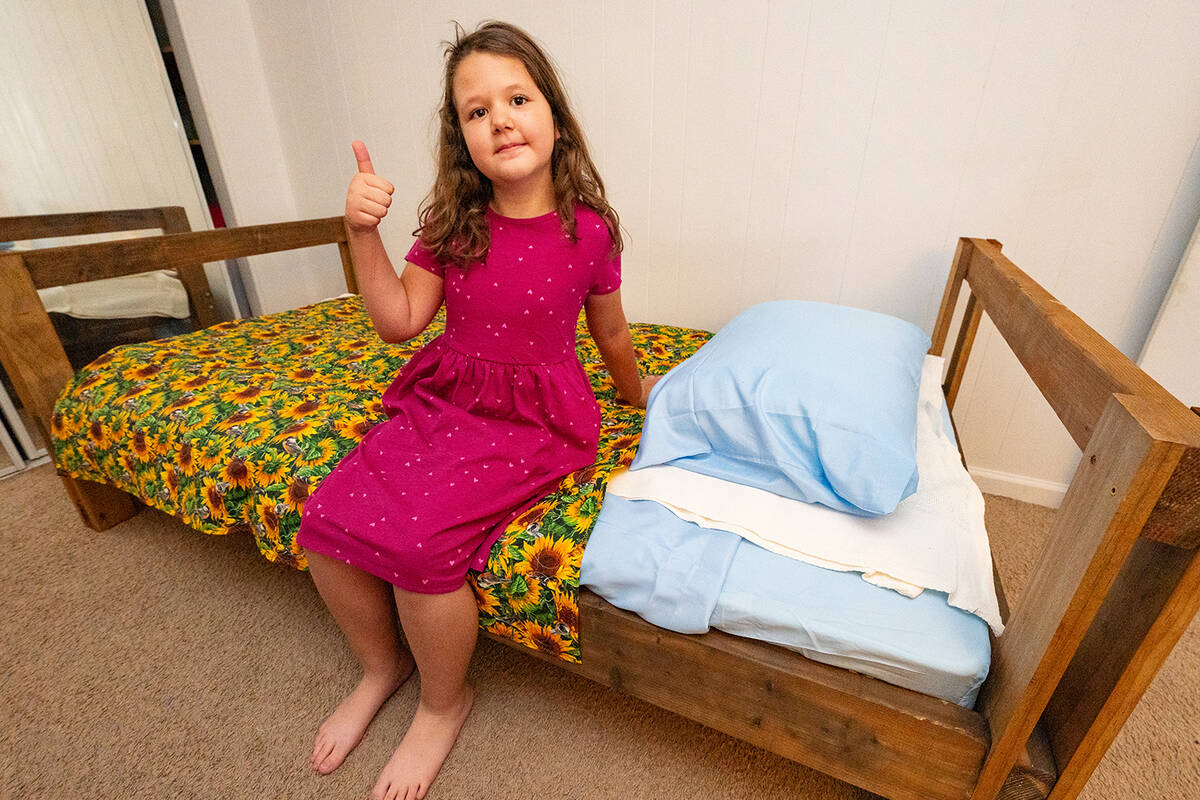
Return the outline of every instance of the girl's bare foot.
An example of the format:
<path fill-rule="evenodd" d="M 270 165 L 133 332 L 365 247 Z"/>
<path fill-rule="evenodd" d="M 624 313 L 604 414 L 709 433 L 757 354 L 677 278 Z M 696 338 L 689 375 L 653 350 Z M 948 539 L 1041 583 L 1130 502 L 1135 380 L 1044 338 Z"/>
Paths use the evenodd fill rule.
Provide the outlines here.
<path fill-rule="evenodd" d="M 381 774 L 370 795 L 371 800 L 422 800 L 440 770 L 441 766 L 456 740 L 463 724 L 471 709 L 473 701 L 473 689 L 466 684 L 460 703 L 442 713 L 425 708 L 424 702 L 420 703 L 408 731 Z"/>
<path fill-rule="evenodd" d="M 414 671 L 415 665 L 411 655 L 405 654 L 396 664 L 396 669 L 380 673 L 366 673 L 355 688 L 323 723 L 319 729 L 310 763 L 313 770 L 323 775 L 330 774 L 339 767 L 349 752 L 360 742 L 367 727 L 381 706 Z"/>

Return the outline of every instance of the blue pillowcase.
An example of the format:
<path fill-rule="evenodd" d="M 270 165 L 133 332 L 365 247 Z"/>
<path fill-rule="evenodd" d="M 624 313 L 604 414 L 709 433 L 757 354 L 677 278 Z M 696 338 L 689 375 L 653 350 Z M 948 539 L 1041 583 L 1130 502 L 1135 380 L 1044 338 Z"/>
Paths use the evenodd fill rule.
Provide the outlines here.
<path fill-rule="evenodd" d="M 885 314 L 830 304 L 802 301 L 776 301 L 755 305 L 735 318 L 687 360 L 675 367 L 651 391 L 639 449 L 630 469 L 667 464 L 858 515 L 885 515 L 916 490 L 918 479 L 916 456 L 916 420 L 921 367 L 931 340 L 919 327 Z"/>

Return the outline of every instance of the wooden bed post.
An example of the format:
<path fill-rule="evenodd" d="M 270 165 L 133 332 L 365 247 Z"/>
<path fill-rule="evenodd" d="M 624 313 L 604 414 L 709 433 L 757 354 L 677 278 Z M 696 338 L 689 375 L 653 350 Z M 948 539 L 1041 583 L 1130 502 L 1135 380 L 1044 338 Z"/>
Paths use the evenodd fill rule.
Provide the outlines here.
<path fill-rule="evenodd" d="M 339 254 L 342 264 L 347 291 L 358 295 L 359 291 L 357 285 L 352 252 L 346 240 L 338 241 Z"/>
<path fill-rule="evenodd" d="M 1107 405 L 1057 515 L 1048 546 L 1039 557 L 1034 574 L 1003 635 L 996 642 L 992 671 L 982 690 L 978 705 L 990 723 L 993 740 L 971 800 L 989 800 L 997 796 L 1097 613 L 1100 602 L 1116 578 L 1187 446 L 1170 439 L 1162 407 L 1141 397 L 1114 394 Z"/>
<path fill-rule="evenodd" d="M 19 254 L 1 254 L 0 259 L 0 362 L 13 382 L 19 397 L 33 418 L 52 457 L 54 448 L 49 426 L 58 393 L 75 374 Z M 106 485 L 60 476 L 68 493 L 86 524 L 94 530 L 104 530 L 132 516 L 138 511 L 130 495 Z"/>
<path fill-rule="evenodd" d="M 960 238 L 931 339 L 930 355 L 943 355 L 948 332 L 955 312 L 960 291 L 968 272 L 969 265 L 974 252 L 974 247 L 970 239 Z M 964 375 L 966 366 L 982 316 L 982 309 L 972 291 L 968 296 L 963 318 L 948 365 L 943 390 L 948 408 L 952 411 Z M 1001 243 L 989 239 L 999 248 Z"/>
<path fill-rule="evenodd" d="M 196 330 L 211 326 L 219 321 L 206 274 L 202 263 L 175 266 L 176 271 L 188 294 L 192 307 Z M 162 207 L 162 231 L 166 234 L 191 232 L 185 209 L 179 206 Z"/>

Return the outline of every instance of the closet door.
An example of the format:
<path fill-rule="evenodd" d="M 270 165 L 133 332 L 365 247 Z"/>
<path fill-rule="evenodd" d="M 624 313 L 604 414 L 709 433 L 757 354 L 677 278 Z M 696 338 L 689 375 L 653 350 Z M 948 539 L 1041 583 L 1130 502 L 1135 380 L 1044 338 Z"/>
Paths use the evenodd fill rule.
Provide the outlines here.
<path fill-rule="evenodd" d="M 91 211 L 167 205 L 184 206 L 193 231 L 212 228 L 203 194 L 144 0 L 5 0 L 0 3 L 0 30 L 6 31 L 0 57 L 0 177 L 0 216 Z M 225 263 L 205 265 L 219 314 L 233 317 L 232 290 Z M 37 246 L 52 246 L 55 241 L 40 241 Z M 87 241 L 76 237 L 67 244 Z"/>
<path fill-rule="evenodd" d="M 5 387 L 4 383 L 0 380 L 0 478 L 13 474 L 29 467 L 44 463 L 50 459 L 37 434 L 36 429 L 27 413 L 18 411 Z"/>

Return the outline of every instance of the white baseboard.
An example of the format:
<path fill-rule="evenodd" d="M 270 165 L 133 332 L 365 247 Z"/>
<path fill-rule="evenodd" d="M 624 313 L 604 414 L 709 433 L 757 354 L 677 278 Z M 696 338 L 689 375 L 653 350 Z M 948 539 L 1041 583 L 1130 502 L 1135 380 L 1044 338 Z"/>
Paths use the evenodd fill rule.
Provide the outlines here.
<path fill-rule="evenodd" d="M 1052 508 L 1059 508 L 1068 487 L 1067 484 L 1028 477 L 1015 474 L 980 468 L 971 468 L 969 472 L 981 491 Z"/>

